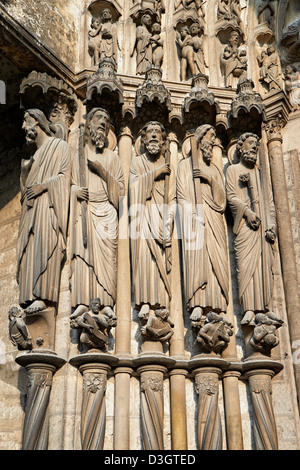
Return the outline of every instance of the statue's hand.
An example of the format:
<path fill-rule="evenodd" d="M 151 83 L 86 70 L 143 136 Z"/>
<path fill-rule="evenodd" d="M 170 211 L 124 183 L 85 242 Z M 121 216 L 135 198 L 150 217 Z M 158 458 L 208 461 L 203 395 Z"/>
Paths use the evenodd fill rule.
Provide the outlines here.
<path fill-rule="evenodd" d="M 269 242 L 274 243 L 276 239 L 276 234 L 273 228 L 269 228 L 271 229 L 267 229 L 265 233 L 266 237 L 267 238 Z"/>
<path fill-rule="evenodd" d="M 250 211 L 246 214 L 247 221 L 252 229 L 254 230 L 258 230 L 259 227 L 261 223 L 261 221 L 260 219 L 254 212 Z"/>
<path fill-rule="evenodd" d="M 81 200 L 88 201 L 89 197 L 89 195 L 88 188 L 78 188 L 77 193 L 76 191 L 77 198 Z"/>
<path fill-rule="evenodd" d="M 26 193 L 27 199 L 30 200 L 35 198 L 42 194 L 42 193 L 46 191 L 46 186 L 43 184 L 37 184 L 35 185 L 27 188 Z"/>
<path fill-rule="evenodd" d="M 156 170 L 155 179 L 157 179 L 162 176 L 165 175 L 170 175 L 171 173 L 170 165 L 167 163 L 166 163 L 160 167 Z"/>

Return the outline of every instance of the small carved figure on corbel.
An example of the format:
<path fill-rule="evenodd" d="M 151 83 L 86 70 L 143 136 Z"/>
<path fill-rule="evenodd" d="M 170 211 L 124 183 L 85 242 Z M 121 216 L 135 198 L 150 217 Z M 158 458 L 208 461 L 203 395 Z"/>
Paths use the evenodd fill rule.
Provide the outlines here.
<path fill-rule="evenodd" d="M 85 348 L 89 350 L 93 349 L 102 350 L 107 350 L 109 335 L 111 329 L 117 325 L 117 318 L 114 314 L 111 308 L 105 307 L 101 310 L 101 304 L 100 299 L 92 299 L 90 303 L 90 308 L 82 314 L 78 314 L 77 318 L 74 314 L 71 318 L 71 328 L 79 329 L 81 333 L 80 336 L 80 344 Z"/>
<path fill-rule="evenodd" d="M 271 350 L 279 344 L 279 340 L 276 335 L 276 330 L 283 324 L 282 320 L 278 318 L 273 312 L 268 312 L 267 314 L 261 313 L 256 314 L 252 324 L 255 324 L 253 334 L 250 340 L 250 343 L 254 350 L 263 354 L 268 355 L 270 354 Z"/>
<path fill-rule="evenodd" d="M 163 343 L 169 340 L 174 333 L 173 329 L 175 324 L 170 320 L 169 316 L 170 314 L 168 309 L 158 309 L 154 311 L 154 315 L 149 315 L 148 320 L 145 326 L 142 326 L 141 331 L 142 336 L 147 340 L 154 341 L 159 341 Z"/>
<path fill-rule="evenodd" d="M 258 18 L 258 22 L 260 25 L 265 24 L 271 29 L 272 29 L 273 25 L 275 10 L 270 0 L 262 0 L 258 5 L 257 10 Z"/>
<path fill-rule="evenodd" d="M 18 347 L 18 350 L 31 350 L 33 346 L 32 343 L 32 339 L 22 316 L 22 309 L 18 306 L 12 306 L 9 310 L 9 316 L 8 314 L 9 322 L 9 336 L 11 341 L 13 345 Z"/>
<path fill-rule="evenodd" d="M 98 65 L 100 60 L 101 41 L 101 37 L 100 33 L 102 28 L 102 24 L 100 18 L 94 17 L 93 17 L 91 21 L 91 27 L 88 34 L 88 50 L 91 57 L 91 65 L 94 66 Z"/>
<path fill-rule="evenodd" d="M 299 108 L 300 104 L 300 72 L 294 64 L 290 64 L 292 65 L 287 65 L 285 71 L 285 88 L 288 94 L 290 102 L 292 105 L 294 109 L 295 109 Z"/>
<path fill-rule="evenodd" d="M 152 48 L 152 64 L 157 67 L 161 68 L 163 60 L 163 41 L 161 33 L 161 25 L 158 23 L 154 23 L 152 27 L 152 36 L 150 40 L 151 40 Z"/>
<path fill-rule="evenodd" d="M 197 337 L 197 341 L 199 344 L 202 353 L 210 353 L 221 354 L 228 345 L 230 338 L 233 334 L 233 326 L 230 321 L 226 319 L 223 315 L 219 315 L 218 313 L 211 311 L 206 316 L 206 320 L 204 326 L 200 330 Z"/>
<path fill-rule="evenodd" d="M 262 51 L 260 55 L 257 59 L 260 69 L 259 73 L 260 77 L 259 79 L 261 83 L 266 85 L 268 91 L 275 89 L 281 89 L 279 66 L 279 58 L 276 50 L 274 46 L 270 45 L 267 49 Z"/>
<path fill-rule="evenodd" d="M 240 47 L 240 34 L 236 31 L 232 31 L 230 35 L 228 43 L 225 47 L 221 59 L 221 68 L 225 81 L 225 87 L 232 88 L 236 88 L 238 81 L 246 77 L 247 67 L 247 55 L 246 50 Z"/>

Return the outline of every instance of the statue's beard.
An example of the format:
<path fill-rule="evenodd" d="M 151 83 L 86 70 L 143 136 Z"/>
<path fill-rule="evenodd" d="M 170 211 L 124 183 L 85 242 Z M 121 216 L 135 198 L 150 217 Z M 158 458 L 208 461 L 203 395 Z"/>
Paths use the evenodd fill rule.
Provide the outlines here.
<path fill-rule="evenodd" d="M 105 147 L 106 139 L 106 132 L 101 128 L 91 128 L 90 131 L 91 141 L 94 146 L 95 144 L 96 149 L 101 150 Z"/>
<path fill-rule="evenodd" d="M 243 151 L 242 156 L 243 161 L 247 164 L 254 165 L 257 163 L 257 154 L 256 150 L 252 149 L 245 151 Z"/>
<path fill-rule="evenodd" d="M 37 125 L 33 125 L 35 126 L 29 126 L 25 129 L 26 135 L 26 140 L 27 144 L 31 144 L 35 142 L 37 137 Z"/>
<path fill-rule="evenodd" d="M 152 155 L 156 155 L 160 153 L 162 149 L 162 144 L 157 140 L 153 140 L 155 139 L 148 141 L 146 144 L 146 148 L 149 154 Z"/>
<path fill-rule="evenodd" d="M 202 142 L 200 146 L 201 152 L 202 150 L 203 159 L 205 162 L 210 163 L 212 159 L 213 155 L 213 147 L 212 143 L 208 142 Z"/>

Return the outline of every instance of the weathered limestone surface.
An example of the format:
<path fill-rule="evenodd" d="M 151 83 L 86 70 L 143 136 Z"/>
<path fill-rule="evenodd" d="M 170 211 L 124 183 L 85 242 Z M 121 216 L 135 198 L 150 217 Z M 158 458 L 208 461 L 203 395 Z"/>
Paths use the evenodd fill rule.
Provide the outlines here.
<path fill-rule="evenodd" d="M 20 106 L 20 85 L 34 70 L 65 83 L 77 104 L 74 110 L 68 100 L 54 101 L 63 105 L 58 116 L 46 115 L 52 123 L 61 125 L 60 117 L 64 116 L 63 126 L 73 159 L 78 158 L 79 125 L 85 123 L 87 111 L 94 107 L 109 109 L 111 123 L 110 144 L 121 159 L 127 195 L 131 160 L 140 156 L 140 129 L 150 120 L 164 122 L 170 146 L 171 185 L 175 180 L 179 162 L 188 156 L 189 138 L 201 124 L 208 122 L 215 127 L 221 147 L 215 144 L 214 157 L 225 180 L 227 168 L 236 163 L 235 147 L 238 137 L 248 130 L 262 137 L 259 156 L 265 183 L 272 184 L 273 159 L 268 155 L 269 136 L 262 132 L 262 121 L 269 122 L 278 115 L 284 123 L 281 148 L 285 173 L 281 175 L 286 185 L 289 216 L 293 240 L 289 253 L 295 262 L 298 280 L 300 276 L 300 206 L 299 189 L 300 165 L 299 108 L 290 102 L 285 86 L 285 67 L 293 63 L 300 70 L 299 35 L 299 10 L 297 2 L 281 2 L 276 10 L 268 9 L 257 14 L 261 0 L 217 1 L 204 2 L 204 21 L 194 4 L 203 2 L 179 2 L 176 10 L 172 0 L 158 2 L 166 8 L 150 12 L 161 27 L 163 50 L 162 71 L 137 75 L 137 60 L 141 54 L 135 41 L 140 9 L 154 2 L 135 1 L 43 0 L 38 2 L 7 0 L 0 3 L 0 79 L 6 83 L 6 104 L 0 104 L 0 421 L 0 450 L 20 450 L 28 389 L 28 372 L 15 361 L 25 351 L 18 351 L 9 339 L 8 310 L 19 302 L 19 289 L 16 278 L 17 244 L 21 207 L 20 176 L 21 160 L 29 157 L 22 126 L 24 111 Z M 250 375 L 265 370 L 264 385 L 274 369 L 276 373 L 271 382 L 271 399 L 275 420 L 279 450 L 300 450 L 300 428 L 297 398 L 298 385 L 294 367 L 300 360 L 300 343 L 290 344 L 294 333 L 289 328 L 292 321 L 287 305 L 284 258 L 281 249 L 283 241 L 277 238 L 274 244 L 274 273 L 273 311 L 284 323 L 275 331 L 279 342 L 262 365 L 249 344 L 254 330 L 242 324 L 244 313 L 240 305 L 232 216 L 228 207 L 225 213 L 230 282 L 227 316 L 233 326 L 234 336 L 222 355 L 200 356 L 196 338 L 204 323 L 206 311 L 201 324 L 193 324 L 180 296 L 184 291 L 180 240 L 173 244 L 172 285 L 174 302 L 170 304 L 170 321 L 175 323 L 169 343 L 148 340 L 140 334 L 145 322 L 135 304 L 129 260 L 129 240 L 121 239 L 119 259 L 126 283 L 119 276 L 116 304 L 117 326 L 109 335 L 105 400 L 106 408 L 104 450 L 124 449 L 143 450 L 141 384 L 143 373 L 163 377 L 162 382 L 154 381 L 155 393 L 163 392 L 163 411 L 160 420 L 164 450 L 180 450 L 173 447 L 182 443 L 182 433 L 176 442 L 172 422 L 185 422 L 187 450 L 199 450 L 197 435 L 198 394 L 195 385 L 198 370 L 205 367 L 219 376 L 216 412 L 219 416 L 223 449 L 237 448 L 254 451 L 258 445 L 253 426 L 261 417 L 253 405 L 254 394 L 262 392 L 250 384 Z M 48 415 L 50 427 L 48 448 L 52 450 L 80 450 L 83 390 L 84 380 L 75 360 L 81 359 L 78 330 L 70 329 L 71 296 L 69 283 L 71 268 L 69 239 L 73 227 L 68 226 L 66 261 L 62 267 L 59 297 L 56 307 L 54 345 L 56 356 L 66 361 L 53 375 Z M 92 16 L 98 16 L 105 6 L 112 9 L 118 37 L 117 63 L 105 62 L 94 81 L 97 65 L 92 66 L 88 46 Z M 193 55 L 201 42 L 204 71 L 209 81 L 198 81 L 190 75 L 182 82 L 180 72 L 183 53 L 176 44 L 181 23 L 191 24 L 197 19 L 203 27 L 193 46 Z M 228 55 L 233 45 L 228 43 L 231 30 L 238 31 L 239 64 L 232 62 L 234 73 L 227 82 L 220 61 L 225 49 Z M 185 384 L 180 410 L 171 401 L 172 390 L 183 383 L 182 376 Z M 35 89 L 29 85 L 24 96 L 38 107 L 49 91 L 35 98 Z M 246 83 L 240 94 L 233 84 L 244 75 L 253 81 L 253 89 Z M 218 10 L 227 3 L 238 5 L 225 20 Z M 238 439 L 233 442 L 228 423 L 236 423 Z M 234 409 L 228 406 L 229 392 L 239 397 Z M 275 46 L 274 62 L 267 60 L 269 43 Z M 124 424 L 124 433 L 117 428 L 123 442 L 117 446 L 115 428 Z M 122 215 L 122 230 L 127 231 L 129 220 Z M 123 409 L 118 409 L 117 397 L 124 396 Z M 36 86 L 43 87 L 46 79 L 42 77 Z M 206 383 L 208 393 L 212 393 L 211 383 Z M 150 49 L 150 33 L 145 45 Z M 155 306 L 151 306 L 150 316 L 154 314 Z M 136 107 L 137 90 L 140 101 Z M 218 369 L 221 360 L 223 370 Z"/>

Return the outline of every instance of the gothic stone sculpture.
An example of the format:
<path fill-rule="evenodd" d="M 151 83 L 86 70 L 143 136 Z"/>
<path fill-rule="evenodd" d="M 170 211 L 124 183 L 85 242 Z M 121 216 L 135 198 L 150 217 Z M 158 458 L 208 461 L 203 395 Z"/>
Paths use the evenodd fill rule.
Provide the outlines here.
<path fill-rule="evenodd" d="M 25 323 L 22 317 L 22 309 L 18 306 L 12 306 L 9 310 L 9 336 L 11 341 L 13 345 L 18 347 L 19 350 L 31 350 L 33 346 L 32 344 L 32 340 L 29 333 Z"/>
<path fill-rule="evenodd" d="M 240 47 L 240 34 L 236 31 L 232 31 L 229 38 L 228 45 L 224 49 L 223 54 L 221 58 L 221 68 L 225 81 L 225 87 L 236 88 L 238 80 L 246 77 L 247 65 L 247 58 L 246 51 Z"/>
<path fill-rule="evenodd" d="M 124 193 L 124 179 L 119 156 L 108 148 L 108 136 L 110 125 L 110 117 L 104 109 L 94 108 L 88 113 L 84 136 L 87 144 L 82 143 L 80 158 L 73 160 L 72 176 L 70 222 L 71 231 L 70 236 L 71 274 L 71 305 L 75 310 L 71 317 L 74 318 L 86 311 L 91 299 L 99 297 L 102 308 L 108 307 L 113 310 L 116 296 L 116 275 L 117 269 L 116 262 L 118 223 L 118 213 L 119 199 Z"/>
<path fill-rule="evenodd" d="M 169 310 L 165 309 L 158 309 L 155 311 L 155 315 L 149 315 L 146 325 L 141 328 L 141 334 L 148 340 L 164 342 L 168 341 L 174 333 L 173 329 L 175 324 L 170 320 L 169 315 Z"/>
<path fill-rule="evenodd" d="M 273 199 L 264 186 L 262 180 L 263 176 L 257 166 L 258 142 L 258 136 L 251 133 L 244 133 L 237 142 L 237 151 L 240 158 L 240 162 L 229 167 L 226 173 L 226 186 L 228 203 L 234 218 L 235 249 L 239 287 L 239 295 L 245 315 L 242 321 L 243 324 L 248 324 L 258 312 L 269 312 L 273 291 L 273 273 L 272 269 L 274 257 L 273 248 L 276 237 L 276 226 Z"/>
<path fill-rule="evenodd" d="M 229 279 L 225 222 L 223 214 L 225 210 L 226 202 L 225 188 L 221 172 L 212 160 L 215 131 L 211 125 L 202 125 L 196 130 L 194 145 L 192 145 L 192 156 L 183 160 L 179 163 L 177 178 L 177 200 L 181 208 L 182 226 L 182 243 L 185 299 L 187 307 L 190 312 L 190 319 L 194 321 L 201 318 L 204 309 L 209 309 L 218 312 L 226 312 L 228 301 L 228 291 Z"/>
<path fill-rule="evenodd" d="M 80 344 L 85 348 L 89 350 L 107 350 L 109 335 L 111 328 L 116 326 L 117 322 L 117 319 L 110 308 L 102 308 L 100 299 L 92 299 L 90 303 L 90 309 L 75 318 L 71 318 L 71 325 L 72 327 L 80 330 Z"/>
<path fill-rule="evenodd" d="M 47 302 L 54 303 L 58 301 L 61 267 L 65 255 L 67 226 L 69 203 L 70 171 L 70 153 L 68 143 L 52 136 L 50 124 L 43 113 L 37 109 L 32 109 L 25 112 L 23 127 L 25 131 L 27 143 L 36 143 L 37 150 L 32 158 L 27 161 L 22 160 L 21 177 L 21 201 L 22 205 L 17 249 L 18 257 L 17 277 L 19 285 L 20 297 L 20 305 L 26 305 L 25 313 L 29 314 L 46 309 Z"/>
<path fill-rule="evenodd" d="M 88 45 L 89 53 L 91 57 L 92 65 L 98 65 L 101 60 L 107 58 L 113 59 L 115 64 L 117 64 L 118 42 L 116 24 L 112 20 L 112 14 L 109 8 L 105 8 L 101 13 L 100 18 L 96 17 L 91 19 L 91 27 L 89 33 L 89 41 Z"/>
<path fill-rule="evenodd" d="M 206 321 L 203 327 L 199 331 L 197 338 L 197 341 L 200 347 L 201 353 L 210 353 L 221 354 L 228 345 L 230 338 L 233 334 L 233 326 L 225 317 L 214 312 L 209 312 L 206 316 Z"/>
<path fill-rule="evenodd" d="M 189 27 L 185 25 L 181 27 L 180 32 L 177 32 L 176 39 L 178 44 L 180 48 L 181 60 L 181 77 L 182 81 L 186 81 L 188 78 L 188 71 L 190 70 L 191 75 L 194 76 L 198 74 L 198 73 L 205 74 L 205 61 L 202 43 L 202 38 L 199 36 L 200 30 L 198 23 L 194 23 Z"/>
<path fill-rule="evenodd" d="M 145 153 L 134 158 L 131 162 L 129 188 L 131 218 L 130 229 L 133 278 L 133 282 L 136 306 L 140 309 L 140 318 L 148 316 L 150 309 L 167 308 L 171 295 L 170 285 L 168 277 L 171 245 L 171 239 L 174 216 L 175 200 L 175 188 L 168 184 L 168 178 L 171 172 L 169 163 L 165 160 L 166 134 L 164 127 L 158 122 L 149 122 L 143 128 L 141 138 L 142 148 Z M 134 230 L 137 226 L 140 232 Z M 132 217 L 138 213 L 139 217 Z"/>

